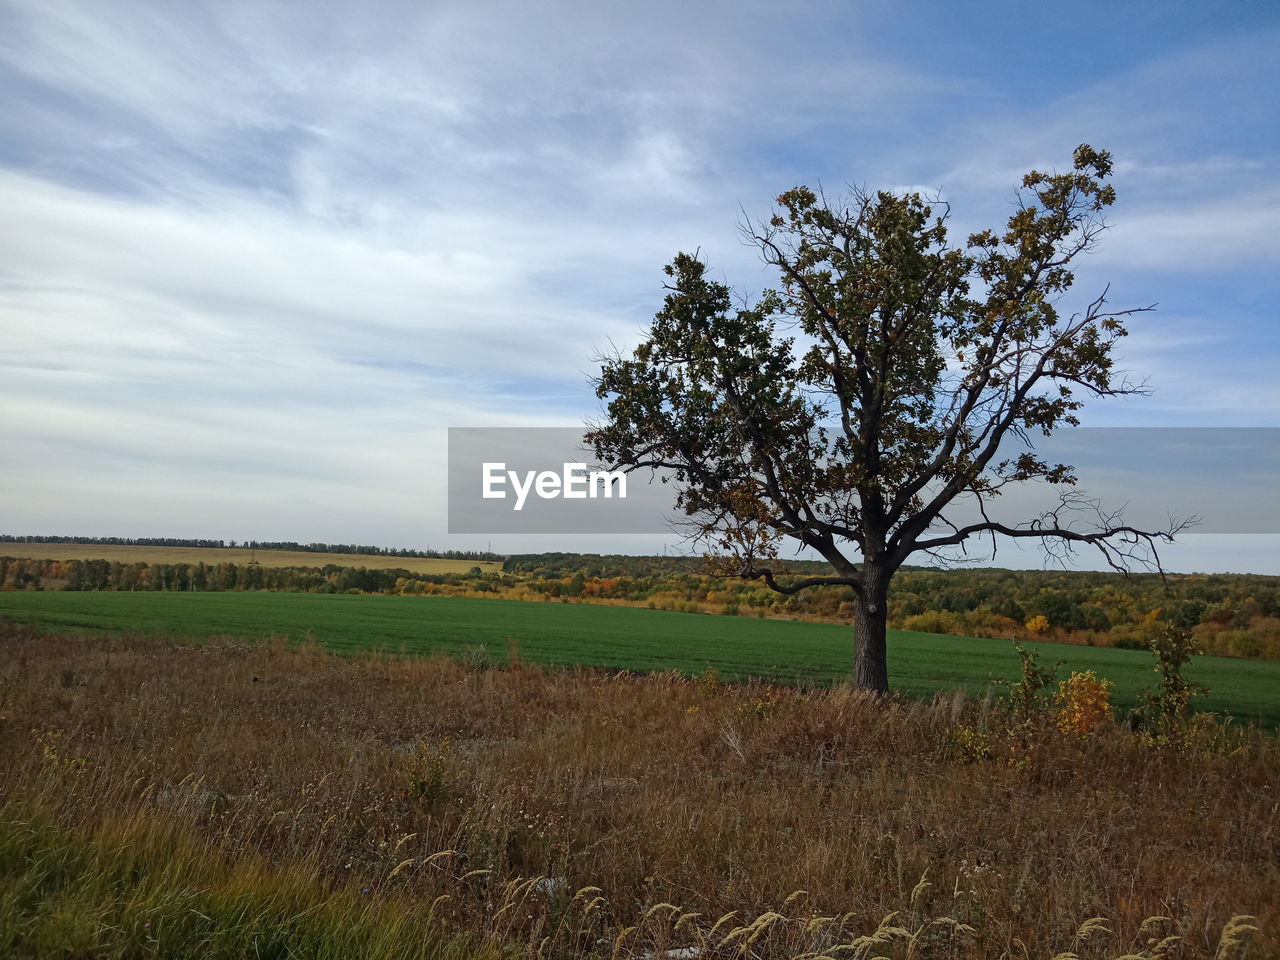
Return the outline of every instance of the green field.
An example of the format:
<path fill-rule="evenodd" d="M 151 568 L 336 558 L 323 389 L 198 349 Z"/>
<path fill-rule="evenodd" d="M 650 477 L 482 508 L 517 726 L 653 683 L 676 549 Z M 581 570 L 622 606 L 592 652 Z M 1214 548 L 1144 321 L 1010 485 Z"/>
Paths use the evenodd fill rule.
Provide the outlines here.
<path fill-rule="evenodd" d="M 493 659 L 505 659 L 510 640 L 516 641 L 521 658 L 549 665 L 585 665 L 646 671 L 668 669 L 697 673 L 713 666 L 725 680 L 755 675 L 780 682 L 825 684 L 847 678 L 851 668 L 851 629 L 837 625 L 688 614 L 615 607 L 486 599 L 261 593 L 89 593 L 51 591 L 0 593 L 0 614 L 54 632 L 106 631 L 162 634 L 193 638 L 213 636 L 310 638 L 341 651 L 380 649 L 424 654 L 442 652 L 457 655 L 483 647 Z M 915 696 L 960 688 L 976 694 L 986 690 L 994 676 L 1014 677 L 1018 662 L 1009 641 L 894 631 L 890 637 L 889 667 L 892 686 Z M 1196 659 L 1187 674 L 1212 688 L 1212 694 L 1197 702 L 1208 709 L 1280 727 L 1280 663 L 1204 657 Z M 1151 656 L 1145 652 L 1037 642 L 1042 661 L 1066 660 L 1064 671 L 1092 669 L 1115 683 L 1115 703 L 1131 705 L 1138 690 L 1155 682 Z"/>

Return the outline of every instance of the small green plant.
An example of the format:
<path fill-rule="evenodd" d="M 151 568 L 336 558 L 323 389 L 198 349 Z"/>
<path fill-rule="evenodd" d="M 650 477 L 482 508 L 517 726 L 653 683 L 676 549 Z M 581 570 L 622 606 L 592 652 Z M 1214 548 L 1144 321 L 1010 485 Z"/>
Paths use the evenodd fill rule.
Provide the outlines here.
<path fill-rule="evenodd" d="M 1057 682 L 1057 671 L 1065 661 L 1060 660 L 1051 666 L 1041 665 L 1037 654 L 1026 650 L 1021 643 L 1015 641 L 1014 646 L 1020 660 L 1020 677 L 1016 682 L 1000 678 L 994 681 L 1009 690 L 1006 704 L 1012 723 L 1016 726 L 1029 727 L 1046 711 L 1049 701 L 1047 697 L 1041 696 L 1041 692 L 1052 688 Z"/>
<path fill-rule="evenodd" d="M 467 647 L 460 660 L 466 668 L 473 670 L 485 670 L 494 667 L 494 662 L 487 646 L 483 643 Z"/>
<path fill-rule="evenodd" d="M 947 729 L 942 738 L 942 747 L 944 755 L 948 758 L 963 763 L 978 763 L 990 759 L 994 756 L 995 736 L 991 733 L 962 725 Z"/>
<path fill-rule="evenodd" d="M 1167 736 L 1183 729 L 1192 712 L 1191 701 L 1196 694 L 1208 694 L 1209 688 L 1183 677 L 1183 668 L 1199 651 L 1198 641 L 1190 631 L 1173 625 L 1167 625 L 1151 636 L 1148 646 L 1156 661 L 1155 670 L 1160 678 L 1157 688 L 1141 692 L 1134 719 L 1151 734 Z"/>
<path fill-rule="evenodd" d="M 720 682 L 716 668 L 712 667 L 708 667 L 697 679 L 700 694 L 705 697 L 709 697 L 714 696 L 720 692 L 722 686 Z"/>
<path fill-rule="evenodd" d="M 407 775 L 407 784 L 409 795 L 427 810 L 433 808 L 447 797 L 450 785 L 449 780 L 452 743 L 446 738 L 435 744 L 423 743 L 411 762 Z"/>

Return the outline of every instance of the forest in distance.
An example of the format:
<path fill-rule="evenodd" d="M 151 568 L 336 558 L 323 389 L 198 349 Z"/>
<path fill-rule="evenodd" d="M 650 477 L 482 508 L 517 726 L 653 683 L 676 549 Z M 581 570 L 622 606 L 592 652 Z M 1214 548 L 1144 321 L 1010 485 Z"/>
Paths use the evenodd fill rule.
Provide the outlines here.
<path fill-rule="evenodd" d="M 491 561 L 503 559 L 500 555 L 488 551 L 470 550 L 442 550 L 406 548 L 351 544 L 333 544 L 317 542 L 234 540 L 195 538 L 127 537 L 85 537 L 50 535 L 22 535 L 0 534 L 0 544 L 92 544 L 108 546 L 177 547 L 213 549 L 239 548 L 256 550 L 380 556 L 397 556 L 417 558 L 464 559 Z"/>
<path fill-rule="evenodd" d="M 317 566 L 218 562 L 204 563 L 124 562 L 101 559 L 59 560 L 27 556 L 0 556 L 0 590 L 250 591 L 492 597 L 541 602 L 594 603 L 708 614 L 848 623 L 852 613 L 847 589 L 825 586 L 792 596 L 781 595 L 756 582 L 727 579 L 702 572 L 699 560 L 685 557 L 547 553 L 506 556 L 501 569 L 480 567 L 433 573 L 329 563 Z M 1248 574 L 1121 574 L 1110 572 L 982 568 L 940 569 L 911 566 L 895 578 L 889 601 L 889 624 L 896 629 L 963 636 L 1050 640 L 1098 646 L 1142 649 L 1165 624 L 1191 630 L 1205 654 L 1280 661 L 1280 577 Z M 788 563 L 792 575 L 812 575 L 826 566 L 812 560 Z"/>

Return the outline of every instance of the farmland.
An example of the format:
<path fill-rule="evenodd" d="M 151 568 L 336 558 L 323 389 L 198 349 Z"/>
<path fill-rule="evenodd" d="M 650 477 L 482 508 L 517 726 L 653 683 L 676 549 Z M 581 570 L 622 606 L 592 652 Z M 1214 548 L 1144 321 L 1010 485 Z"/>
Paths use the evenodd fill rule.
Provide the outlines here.
<path fill-rule="evenodd" d="M 477 567 L 486 572 L 502 570 L 502 562 L 492 561 L 415 557 L 379 554 L 375 555 L 283 550 L 253 550 L 249 548 L 156 546 L 129 544 L 24 541 L 20 543 L 0 544 L 0 554 L 7 552 L 31 559 L 59 561 L 93 559 L 120 563 L 171 564 L 198 564 L 215 565 L 221 563 L 248 564 L 252 559 L 267 567 L 322 567 L 328 565 L 374 569 L 400 569 L 426 574 L 462 573 Z"/>
<path fill-rule="evenodd" d="M 849 671 L 851 638 L 848 626 L 680 613 L 593 605 L 464 598 L 252 593 L 75 592 L 0 592 L 0 615 L 58 632 L 150 633 L 195 639 L 216 636 L 310 639 L 339 652 L 382 650 L 423 655 L 437 652 L 501 662 L 513 647 L 524 660 L 561 667 L 579 665 L 642 671 L 676 670 L 697 675 L 713 667 L 723 680 L 752 676 L 790 684 L 826 685 L 845 679 Z M 990 689 L 992 677 L 1014 677 L 1018 663 L 1010 641 L 893 631 L 889 647 L 890 678 L 896 689 L 916 697 L 958 689 L 979 695 Z M 1213 693 L 1196 701 L 1201 708 L 1280 727 L 1280 664 L 1201 656 L 1187 670 L 1189 677 L 1210 687 Z M 1032 642 L 1042 661 L 1066 660 L 1063 671 L 1092 670 L 1115 683 L 1114 702 L 1127 707 L 1155 678 L 1147 652 Z"/>

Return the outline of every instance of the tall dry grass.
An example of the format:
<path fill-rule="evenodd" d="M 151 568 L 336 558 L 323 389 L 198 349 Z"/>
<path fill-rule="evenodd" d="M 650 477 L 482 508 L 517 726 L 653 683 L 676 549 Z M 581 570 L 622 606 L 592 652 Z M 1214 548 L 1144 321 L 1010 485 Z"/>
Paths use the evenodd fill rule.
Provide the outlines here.
<path fill-rule="evenodd" d="M 59 936 L 87 956 L 638 956 L 679 949 L 678 957 L 898 957 L 1209 956 L 1274 956 L 1280 908 L 1280 744 L 1262 732 L 1207 729 L 1164 748 L 1109 723 L 1086 737 L 1060 734 L 1052 723 L 1011 735 L 994 705 L 940 697 L 932 703 L 872 700 L 845 689 L 806 691 L 659 676 L 559 673 L 449 661 L 358 658 L 228 640 L 199 646 L 137 638 L 44 637 L 10 626 L 0 628 L 0 924 L 0 946 L 17 956 L 60 956 Z"/>

